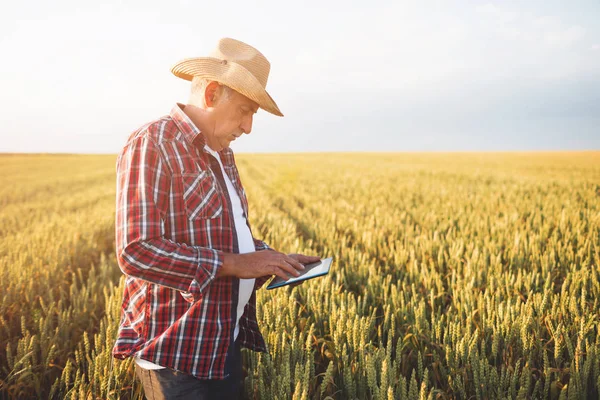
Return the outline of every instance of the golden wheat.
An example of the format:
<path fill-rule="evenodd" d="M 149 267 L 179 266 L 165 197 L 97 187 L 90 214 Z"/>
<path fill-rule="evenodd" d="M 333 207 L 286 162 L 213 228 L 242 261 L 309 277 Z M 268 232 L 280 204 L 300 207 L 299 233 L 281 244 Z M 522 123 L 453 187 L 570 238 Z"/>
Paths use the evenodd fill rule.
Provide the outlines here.
<path fill-rule="evenodd" d="M 238 164 L 248 196 L 254 234 L 281 251 L 334 256 L 332 273 L 296 287 L 258 292 L 259 323 L 269 347 L 270 355 L 244 352 L 246 398 L 254 399 L 393 399 L 597 398 L 600 392 L 600 152 L 541 153 L 237 155 Z M 139 399 L 143 392 L 133 377 L 131 361 L 119 362 L 109 356 L 118 326 L 123 279 L 114 258 L 114 156 L 0 156 L 0 287 L 0 396 L 7 398 Z"/>

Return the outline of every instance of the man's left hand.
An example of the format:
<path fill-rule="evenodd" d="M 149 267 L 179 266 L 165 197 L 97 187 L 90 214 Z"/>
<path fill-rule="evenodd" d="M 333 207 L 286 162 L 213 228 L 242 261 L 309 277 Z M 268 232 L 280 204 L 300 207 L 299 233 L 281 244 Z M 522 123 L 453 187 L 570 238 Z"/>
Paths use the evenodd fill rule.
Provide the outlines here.
<path fill-rule="evenodd" d="M 294 254 L 288 254 L 288 258 L 289 257 L 294 259 L 303 265 L 315 262 L 321 260 L 321 258 L 317 256 L 310 256 L 299 254 Z M 305 281 L 300 281 L 291 284 L 288 286 L 294 287 L 299 285 Z"/>

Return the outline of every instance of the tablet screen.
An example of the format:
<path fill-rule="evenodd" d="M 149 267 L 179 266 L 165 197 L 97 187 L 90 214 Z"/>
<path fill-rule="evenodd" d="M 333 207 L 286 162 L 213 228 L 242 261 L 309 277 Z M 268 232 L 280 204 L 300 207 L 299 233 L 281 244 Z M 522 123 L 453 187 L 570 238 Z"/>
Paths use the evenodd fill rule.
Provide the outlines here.
<path fill-rule="evenodd" d="M 301 275 L 297 277 L 292 277 L 286 280 L 279 277 L 276 277 L 267 287 L 267 289 L 271 289 L 287 285 L 293 283 L 313 278 L 324 275 L 328 274 L 332 261 L 332 257 L 328 257 L 330 258 L 323 259 L 316 262 L 305 265 L 305 271 L 300 271 Z"/>

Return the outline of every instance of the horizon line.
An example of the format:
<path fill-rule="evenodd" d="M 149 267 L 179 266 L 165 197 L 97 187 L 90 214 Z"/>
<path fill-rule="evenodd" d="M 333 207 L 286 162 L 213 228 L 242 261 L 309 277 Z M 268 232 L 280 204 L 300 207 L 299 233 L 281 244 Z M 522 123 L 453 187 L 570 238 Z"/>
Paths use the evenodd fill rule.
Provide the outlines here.
<path fill-rule="evenodd" d="M 471 154 L 480 153 L 591 153 L 600 152 L 600 149 L 572 149 L 558 150 L 554 149 L 550 150 L 539 149 L 533 150 L 410 150 L 388 151 L 362 151 L 358 150 L 348 151 L 293 151 L 265 152 L 261 151 L 257 152 L 237 151 L 234 154 L 240 154 L 259 155 L 263 154 L 267 155 L 280 154 L 397 154 L 432 153 L 441 154 L 439 153 L 452 154 L 467 153 Z M 120 153 L 95 153 L 55 152 L 4 152 L 0 151 L 0 156 L 93 156 L 116 156 Z"/>

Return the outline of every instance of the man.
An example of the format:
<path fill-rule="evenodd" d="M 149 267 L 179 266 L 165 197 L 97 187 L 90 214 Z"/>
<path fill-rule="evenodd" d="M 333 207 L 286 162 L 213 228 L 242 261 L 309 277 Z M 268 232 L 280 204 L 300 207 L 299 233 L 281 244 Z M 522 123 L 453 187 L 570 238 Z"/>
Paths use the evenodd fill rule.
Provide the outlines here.
<path fill-rule="evenodd" d="M 193 82 L 188 105 L 177 104 L 168 115 L 144 126 L 132 134 L 117 161 L 116 249 L 120 268 L 127 275 L 119 334 L 112 353 L 118 358 L 135 357 L 137 373 L 148 399 L 189 398 L 199 399 L 236 398 L 240 394 L 242 374 L 240 347 L 266 352 L 266 345 L 257 325 L 255 293 L 273 274 L 284 278 L 299 275 L 304 263 L 318 261 L 319 257 L 279 253 L 253 237 L 248 220 L 248 204 L 229 144 L 244 133 L 251 133 L 254 112 L 261 108 L 280 117 L 282 113 L 265 89 L 270 68 L 269 62 L 258 50 L 240 41 L 224 38 L 210 56 L 183 60 L 171 68 L 174 75 Z"/>

